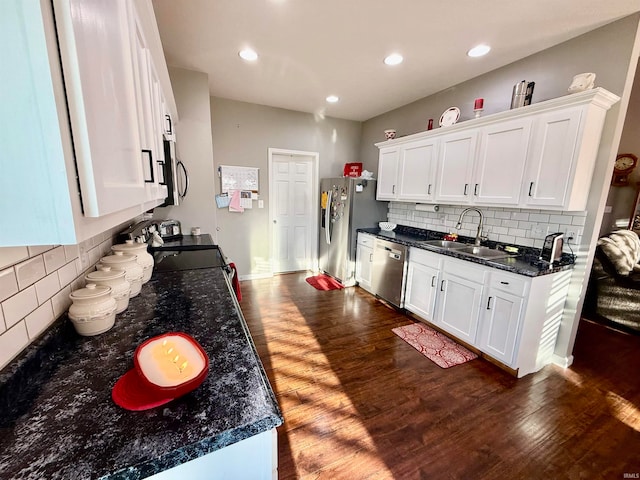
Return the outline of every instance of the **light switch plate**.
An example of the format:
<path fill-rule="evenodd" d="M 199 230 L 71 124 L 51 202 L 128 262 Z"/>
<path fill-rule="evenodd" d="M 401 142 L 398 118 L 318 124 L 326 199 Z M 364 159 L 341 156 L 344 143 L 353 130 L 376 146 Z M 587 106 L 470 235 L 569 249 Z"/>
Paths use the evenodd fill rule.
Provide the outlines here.
<path fill-rule="evenodd" d="M 258 200 L 258 208 L 264 208 L 264 200 Z"/>

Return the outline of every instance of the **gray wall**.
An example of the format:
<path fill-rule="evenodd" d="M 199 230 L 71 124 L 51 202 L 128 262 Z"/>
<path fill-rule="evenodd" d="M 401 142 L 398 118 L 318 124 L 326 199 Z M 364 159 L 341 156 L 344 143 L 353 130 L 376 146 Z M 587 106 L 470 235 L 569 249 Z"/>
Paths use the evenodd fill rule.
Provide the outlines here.
<path fill-rule="evenodd" d="M 342 176 L 344 163 L 358 160 L 361 131 L 361 122 L 336 119 L 220 98 L 210 97 L 214 163 L 216 170 L 219 165 L 247 166 L 260 168 L 260 197 L 264 202 L 264 209 L 257 209 L 257 202 L 253 202 L 253 208 L 242 213 L 231 213 L 226 209 L 218 209 L 218 241 L 225 254 L 235 262 L 241 277 L 254 277 L 270 273 L 268 262 L 270 254 L 269 219 L 268 148 L 319 152 L 319 177 Z M 220 181 L 216 174 L 215 183 L 216 193 L 220 193 Z"/>
<path fill-rule="evenodd" d="M 209 104 L 208 74 L 170 67 L 169 73 L 179 116 L 176 128 L 177 156 L 186 166 L 189 172 L 189 186 L 187 195 L 179 206 L 156 208 L 154 212 L 154 218 L 175 219 L 180 220 L 184 234 L 190 234 L 191 227 L 200 226 L 203 233 L 211 233 L 215 242 L 217 230 L 216 213 L 213 188 L 214 182 L 213 153 L 211 137 L 211 120 Z"/>
<path fill-rule="evenodd" d="M 433 118 L 436 125 L 440 115 L 446 108 L 455 105 L 461 109 L 461 121 L 472 118 L 473 99 L 482 96 L 485 100 L 485 115 L 508 109 L 513 85 L 520 80 L 536 81 L 533 103 L 567 94 L 567 89 L 575 73 L 596 72 L 596 84 L 622 97 L 621 101 L 610 110 L 607 116 L 590 191 L 582 242 L 577 246 L 578 260 L 573 272 L 572 281 L 556 351 L 559 362 L 570 362 L 585 289 L 603 214 L 615 156 L 619 142 L 638 57 L 637 37 L 639 14 L 634 14 L 611 24 L 438 93 L 364 122 L 360 157 L 366 168 L 377 172 L 378 149 L 373 144 L 383 140 L 383 130 L 394 127 L 401 136 L 425 130 L 428 119 Z"/>

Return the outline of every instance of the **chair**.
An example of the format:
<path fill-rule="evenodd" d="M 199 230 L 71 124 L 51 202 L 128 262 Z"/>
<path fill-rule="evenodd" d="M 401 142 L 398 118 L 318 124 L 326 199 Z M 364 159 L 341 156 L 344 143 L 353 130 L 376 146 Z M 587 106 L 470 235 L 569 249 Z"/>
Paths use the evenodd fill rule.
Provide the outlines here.
<path fill-rule="evenodd" d="M 640 266 L 638 262 L 640 258 L 640 240 L 635 232 L 627 230 L 620 230 L 598 240 L 588 288 L 585 300 L 585 315 L 595 320 L 599 320 L 626 331 L 640 333 Z"/>

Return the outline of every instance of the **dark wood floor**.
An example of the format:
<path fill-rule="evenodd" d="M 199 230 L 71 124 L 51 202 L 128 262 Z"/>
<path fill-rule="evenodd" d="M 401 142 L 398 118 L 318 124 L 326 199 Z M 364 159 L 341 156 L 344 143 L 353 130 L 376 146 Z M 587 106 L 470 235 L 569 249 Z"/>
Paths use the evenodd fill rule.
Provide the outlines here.
<path fill-rule="evenodd" d="M 391 328 L 413 321 L 356 287 L 333 291 L 318 291 L 306 283 L 303 274 L 290 274 L 262 280 L 242 282 L 243 300 L 241 305 L 259 353 L 286 420 L 279 430 L 279 478 L 366 479 L 607 479 L 638 478 L 640 471 L 640 337 L 618 333 L 582 320 L 574 350 L 575 364 L 566 370 L 553 366 L 519 380 L 481 358 L 449 369 L 441 369 L 392 333 Z"/>

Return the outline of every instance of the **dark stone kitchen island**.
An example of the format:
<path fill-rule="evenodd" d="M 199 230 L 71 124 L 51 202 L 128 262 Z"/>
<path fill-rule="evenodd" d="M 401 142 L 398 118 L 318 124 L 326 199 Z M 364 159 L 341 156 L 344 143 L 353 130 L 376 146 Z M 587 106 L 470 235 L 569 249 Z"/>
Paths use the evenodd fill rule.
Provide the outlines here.
<path fill-rule="evenodd" d="M 62 317 L 40 338 L 0 373 L 0 479 L 139 479 L 163 472 L 157 478 L 197 478 L 189 466 L 198 464 L 209 470 L 207 478 L 226 478 L 219 463 L 208 464 L 206 459 L 233 457 L 248 469 L 262 461 L 268 467 L 274 462 L 275 428 L 282 423 L 282 415 L 257 354 L 226 274 L 221 267 L 156 273 L 137 297 L 131 299 L 128 309 L 117 316 L 115 326 L 107 332 L 94 337 L 79 337 L 67 317 Z M 116 381 L 133 366 L 133 354 L 137 346 L 148 338 L 171 331 L 182 331 L 194 337 L 209 355 L 209 373 L 203 384 L 195 390 L 160 407 L 140 412 L 126 411 L 111 400 L 111 390 Z M 241 445 L 250 445 L 252 456 L 243 456 Z M 251 478 L 272 478 L 268 470 L 263 477 L 251 473 Z"/>

